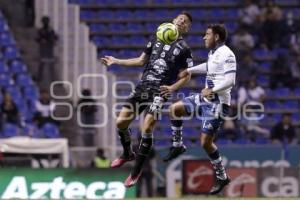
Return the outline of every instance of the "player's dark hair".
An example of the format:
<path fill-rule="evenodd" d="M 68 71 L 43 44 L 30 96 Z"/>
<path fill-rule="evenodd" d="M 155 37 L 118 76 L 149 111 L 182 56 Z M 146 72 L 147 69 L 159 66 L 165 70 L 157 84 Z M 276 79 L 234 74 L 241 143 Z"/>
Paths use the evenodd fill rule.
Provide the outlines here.
<path fill-rule="evenodd" d="M 185 15 L 190 21 L 191 23 L 193 21 L 192 16 L 191 14 L 186 11 L 182 11 L 179 15 Z"/>
<path fill-rule="evenodd" d="M 215 34 L 218 34 L 219 36 L 220 42 L 225 42 L 227 38 L 227 32 L 225 26 L 222 24 L 211 24 L 206 27 L 213 30 L 211 31 Z"/>

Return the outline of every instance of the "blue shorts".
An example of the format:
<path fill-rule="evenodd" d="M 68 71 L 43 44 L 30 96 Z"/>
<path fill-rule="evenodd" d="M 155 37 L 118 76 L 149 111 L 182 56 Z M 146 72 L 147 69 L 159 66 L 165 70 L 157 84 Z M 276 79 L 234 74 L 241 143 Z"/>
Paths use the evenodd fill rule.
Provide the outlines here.
<path fill-rule="evenodd" d="M 224 121 L 224 117 L 228 116 L 229 112 L 229 105 L 212 102 L 207 102 L 202 98 L 200 94 L 196 94 L 191 96 L 187 97 L 182 100 L 184 103 L 186 112 L 190 116 L 194 115 L 193 116 L 202 121 L 202 132 L 204 133 L 211 134 L 215 134 L 222 125 Z"/>

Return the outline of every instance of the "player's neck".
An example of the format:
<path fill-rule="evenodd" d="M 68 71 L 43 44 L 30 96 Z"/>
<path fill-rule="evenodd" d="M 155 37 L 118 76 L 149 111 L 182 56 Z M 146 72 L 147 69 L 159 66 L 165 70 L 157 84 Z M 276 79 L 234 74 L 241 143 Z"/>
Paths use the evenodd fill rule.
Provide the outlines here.
<path fill-rule="evenodd" d="M 224 45 L 224 42 L 220 43 L 216 43 L 216 45 L 210 49 L 213 53 L 220 47 Z"/>

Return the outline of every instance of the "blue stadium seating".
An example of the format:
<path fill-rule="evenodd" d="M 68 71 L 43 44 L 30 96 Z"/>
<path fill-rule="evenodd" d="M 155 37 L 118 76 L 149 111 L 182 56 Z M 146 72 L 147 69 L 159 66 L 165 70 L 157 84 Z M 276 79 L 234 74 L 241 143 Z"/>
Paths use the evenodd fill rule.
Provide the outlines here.
<path fill-rule="evenodd" d="M 28 100 L 34 101 L 38 99 L 39 98 L 39 94 L 38 89 L 34 86 L 28 86 L 24 88 L 24 97 Z"/>
<path fill-rule="evenodd" d="M 91 31 L 94 32 L 103 32 L 108 30 L 108 27 L 104 24 L 92 24 L 89 26 Z"/>
<path fill-rule="evenodd" d="M 26 87 L 34 85 L 33 81 L 30 75 L 24 74 L 19 74 L 18 76 L 17 74 L 16 82 L 18 85 L 22 87 Z"/>
<path fill-rule="evenodd" d="M 4 137 L 11 137 L 18 136 L 19 134 L 19 127 L 18 129 L 17 125 L 8 123 L 6 123 L 3 128 L 2 133 Z"/>
<path fill-rule="evenodd" d="M 100 19 L 113 19 L 114 17 L 114 12 L 109 10 L 103 10 L 105 11 L 101 11 L 97 12 L 97 17 Z"/>
<path fill-rule="evenodd" d="M 14 101 L 15 98 L 16 99 L 21 99 L 22 97 L 21 91 L 20 90 L 17 86 L 13 85 L 9 85 L 11 86 L 7 86 L 5 89 L 6 92 L 10 94 Z"/>
<path fill-rule="evenodd" d="M 23 133 L 25 136 L 29 136 L 34 138 L 38 138 L 42 137 L 38 128 L 36 125 L 29 123 L 28 122 L 24 128 L 23 126 Z"/>
<path fill-rule="evenodd" d="M 216 142 L 216 144 L 221 145 L 227 145 L 232 144 L 232 141 L 228 139 L 218 139 Z"/>
<path fill-rule="evenodd" d="M 43 133 L 46 138 L 59 138 L 60 136 L 59 130 L 58 130 L 57 126 L 51 123 L 47 123 L 43 125 L 42 130 Z"/>
<path fill-rule="evenodd" d="M 1 61 L 0 62 L 0 74 L 4 74 L 8 72 L 9 71 L 7 66 L 5 62 Z"/>
<path fill-rule="evenodd" d="M 11 77 L 9 75 L 5 74 L 0 74 L 0 86 L 3 87 L 7 87 L 13 84 L 14 84 L 13 78 L 12 80 Z"/>
<path fill-rule="evenodd" d="M 7 25 L 5 21 L 2 19 L 0 19 L 0 33 L 5 32 L 9 30 Z"/>
<path fill-rule="evenodd" d="M 4 56 L 7 60 L 10 60 L 15 59 L 20 57 L 18 51 L 15 47 L 11 46 L 7 46 L 4 50 L 3 52 Z"/>
<path fill-rule="evenodd" d="M 8 32 L 4 32 L 0 34 L 0 46 L 10 46 L 15 45 L 15 42 Z"/>
<path fill-rule="evenodd" d="M 182 11 L 181 6 L 189 5 L 186 10 L 190 12 L 195 20 L 192 27 L 191 34 L 185 36 L 186 41 L 193 49 L 193 53 L 197 61 L 206 59 L 208 51 L 204 50 L 203 45 L 203 35 L 197 34 L 201 31 L 202 33 L 210 22 L 224 22 L 228 30 L 230 36 L 236 30 L 239 25 L 237 21 L 240 2 L 235 0 L 217 0 L 213 1 L 207 0 L 171 0 L 127 0 L 120 5 L 118 0 L 90 0 L 86 1 L 82 0 L 69 0 L 72 2 L 83 4 L 92 4 L 107 5 L 112 7 L 107 9 L 103 7 L 98 11 L 91 9 L 84 8 L 81 12 L 81 18 L 92 19 L 108 20 L 122 19 L 122 23 L 115 22 L 91 24 L 90 28 L 92 32 L 104 33 L 102 36 L 97 35 L 92 35 L 91 39 L 99 48 L 98 56 L 109 55 L 123 58 L 138 57 L 142 51 L 142 45 L 146 43 L 148 39 L 146 38 L 145 34 L 154 36 L 155 31 L 159 23 L 172 18 Z M 274 48 L 274 50 L 269 50 L 260 47 L 253 50 L 252 55 L 259 64 L 257 69 L 258 73 L 257 81 L 259 85 L 263 86 L 266 91 L 267 97 L 265 104 L 266 110 L 270 113 L 260 122 L 264 125 L 268 127 L 281 120 L 282 112 L 291 112 L 291 110 L 298 110 L 300 106 L 296 97 L 300 96 L 300 86 L 293 90 L 282 87 L 272 90 L 268 88 L 270 77 L 272 62 L 278 55 L 287 53 L 287 49 L 283 48 Z M 295 0 L 275 0 L 282 5 L 287 5 L 283 9 L 284 13 L 291 12 L 296 16 L 300 16 L 300 10 L 293 5 L 299 1 Z M 109 70 L 119 73 L 125 73 L 129 70 L 136 71 L 141 70 L 137 68 L 126 68 L 119 66 L 112 66 Z M 145 5 L 165 5 L 170 7 L 163 7 L 158 9 L 146 7 L 142 9 L 130 8 L 127 6 L 136 5 L 140 6 Z M 203 87 L 204 82 L 203 76 L 199 76 L 192 79 L 193 83 Z M 187 135 L 194 137 L 196 135 L 195 129 L 188 129 Z M 266 140 L 262 138 L 256 141 L 256 144 L 266 144 Z M 123 21 L 127 19 L 137 19 L 146 21 L 139 22 Z M 300 122 L 300 118 L 297 113 L 292 116 L 295 121 Z M 194 124 L 202 124 L 196 118 L 188 122 Z M 254 36 L 256 42 L 261 41 L 259 34 L 255 33 Z M 168 140 L 160 140 L 158 143 L 167 145 Z M 241 140 L 236 143 L 247 144 L 252 142 Z M 181 89 L 186 93 L 190 93 L 192 89 Z M 117 34 L 108 35 L 109 30 Z M 213 6 L 210 8 L 202 7 L 198 5 L 209 6 Z M 165 123 L 165 118 L 160 122 Z M 138 35 L 139 31 L 144 33 Z M 120 50 L 120 46 L 125 48 Z M 123 36 L 127 30 L 126 36 Z M 154 19 L 153 22 L 148 20 Z M 290 96 L 286 99 L 283 97 Z M 290 4 L 294 6 L 287 6 Z"/>
<path fill-rule="evenodd" d="M 10 65 L 10 71 L 15 74 L 17 74 L 26 73 L 27 69 L 26 65 L 22 62 L 19 60 L 13 60 Z"/>

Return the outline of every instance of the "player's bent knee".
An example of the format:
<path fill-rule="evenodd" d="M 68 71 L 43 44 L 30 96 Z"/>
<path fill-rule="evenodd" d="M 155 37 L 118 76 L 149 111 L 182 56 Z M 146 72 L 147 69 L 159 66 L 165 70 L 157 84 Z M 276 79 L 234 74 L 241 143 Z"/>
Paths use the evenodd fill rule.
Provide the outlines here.
<path fill-rule="evenodd" d="M 171 105 L 170 108 L 170 116 L 174 118 L 177 117 L 181 117 L 185 115 L 185 112 L 183 103 L 180 101 L 181 102 L 176 102 L 176 103 Z"/>
<path fill-rule="evenodd" d="M 123 119 L 119 117 L 118 117 L 116 121 L 116 125 L 118 129 L 124 129 L 128 128 L 128 124 L 129 126 L 128 122 Z"/>
<path fill-rule="evenodd" d="M 142 128 L 142 133 L 152 133 L 154 128 L 153 126 L 149 125 L 146 126 Z"/>
<path fill-rule="evenodd" d="M 207 149 L 211 147 L 212 145 L 212 140 L 210 138 L 206 137 L 201 137 L 201 146 L 205 149 Z"/>

